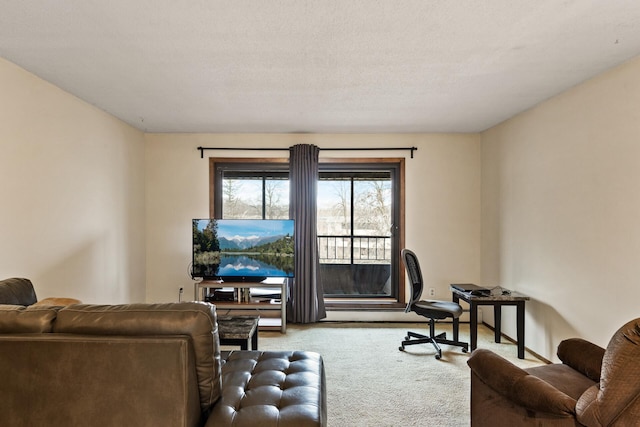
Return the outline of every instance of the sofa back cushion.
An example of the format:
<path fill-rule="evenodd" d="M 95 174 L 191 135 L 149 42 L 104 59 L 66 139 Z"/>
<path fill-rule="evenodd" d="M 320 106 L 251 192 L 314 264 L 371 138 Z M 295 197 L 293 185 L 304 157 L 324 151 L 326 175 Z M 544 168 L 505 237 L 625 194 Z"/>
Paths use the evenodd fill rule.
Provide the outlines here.
<path fill-rule="evenodd" d="M 191 339 L 185 335 L 139 336 L 110 336 L 48 333 L 50 334 L 0 334 L 0 426 L 84 427 L 89 426 L 169 426 L 192 427 L 202 426 L 203 418 Z"/>
<path fill-rule="evenodd" d="M 134 335 L 154 336 L 171 335 L 184 335 L 189 336 L 194 348 L 196 371 L 202 411 L 207 411 L 220 396 L 221 390 L 221 365 L 215 306 L 206 303 L 187 302 L 183 303 L 105 305 L 95 305 L 77 304 L 60 309 L 54 327 L 54 332 L 58 333 L 92 335 L 117 335 L 121 336 Z"/>
<path fill-rule="evenodd" d="M 31 281 L 25 278 L 11 278 L 0 281 L 0 304 L 25 305 L 23 306 L 31 305 L 37 302 L 37 299 L 34 288 Z"/>
<path fill-rule="evenodd" d="M 627 323 L 616 332 L 607 346 L 602 363 L 602 369 L 600 383 L 592 387 L 584 393 L 578 401 L 576 408 L 579 422 L 586 425 L 637 425 L 640 415 L 640 317 Z"/>
<path fill-rule="evenodd" d="M 26 307 L 22 305 L 0 305 L 0 334 L 42 333 L 50 333 L 53 329 L 53 324 L 56 318 L 58 308 L 54 307 L 33 307 L 35 306 Z"/>

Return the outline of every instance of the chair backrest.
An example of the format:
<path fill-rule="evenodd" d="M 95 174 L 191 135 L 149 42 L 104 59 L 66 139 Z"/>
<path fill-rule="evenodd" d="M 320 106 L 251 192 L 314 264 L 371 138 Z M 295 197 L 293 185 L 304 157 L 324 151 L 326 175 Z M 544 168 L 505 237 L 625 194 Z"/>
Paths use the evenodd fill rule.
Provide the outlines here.
<path fill-rule="evenodd" d="M 414 252 L 406 248 L 401 251 L 402 259 L 410 281 L 411 287 L 411 294 L 405 312 L 409 312 L 414 303 L 420 300 L 423 289 L 423 281 L 418 259 Z"/>
<path fill-rule="evenodd" d="M 602 369 L 599 383 L 587 390 L 580 398 L 576 406 L 578 421 L 586 425 L 637 425 L 640 413 L 640 317 L 628 322 L 616 331 L 606 348 L 602 362 Z"/>

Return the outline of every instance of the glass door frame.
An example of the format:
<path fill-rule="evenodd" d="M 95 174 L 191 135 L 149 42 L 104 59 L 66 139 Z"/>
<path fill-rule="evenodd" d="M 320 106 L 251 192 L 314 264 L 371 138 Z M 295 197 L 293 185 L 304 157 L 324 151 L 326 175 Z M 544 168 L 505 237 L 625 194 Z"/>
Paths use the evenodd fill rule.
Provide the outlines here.
<path fill-rule="evenodd" d="M 372 298 L 366 299 L 344 298 L 344 299 L 325 298 L 325 304 L 328 309 L 351 310 L 400 309 L 406 306 L 406 282 L 400 252 L 405 243 L 405 158 L 320 158 L 321 168 L 326 164 L 335 165 L 344 164 L 379 164 L 380 168 L 389 168 L 389 164 L 396 164 L 397 175 L 395 179 L 399 181 L 395 184 L 396 191 L 394 195 L 394 215 L 395 220 L 392 230 L 394 236 L 395 246 L 392 251 L 395 262 L 392 262 L 392 276 L 397 282 L 397 298 L 390 298 L 386 300 Z M 222 194 L 222 180 L 217 179 L 222 171 L 219 167 L 223 164 L 245 164 L 255 166 L 257 162 L 267 169 L 288 170 L 289 158 L 213 158 L 209 159 L 209 213 L 212 218 L 219 218 L 222 213 L 222 207 L 215 204 L 216 196 L 218 192 Z"/>

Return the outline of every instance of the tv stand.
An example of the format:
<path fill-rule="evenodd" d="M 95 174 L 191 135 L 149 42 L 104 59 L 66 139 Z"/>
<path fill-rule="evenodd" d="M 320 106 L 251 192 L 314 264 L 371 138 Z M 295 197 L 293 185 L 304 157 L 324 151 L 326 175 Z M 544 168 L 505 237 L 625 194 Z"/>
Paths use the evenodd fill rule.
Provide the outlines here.
<path fill-rule="evenodd" d="M 280 294 L 280 299 L 268 299 L 264 300 L 257 298 L 250 298 L 249 301 L 244 301 L 239 297 L 233 301 L 218 301 L 212 302 L 216 307 L 217 314 L 220 316 L 226 316 L 256 314 L 260 315 L 259 325 L 259 329 L 264 330 L 280 330 L 281 333 L 286 333 L 286 312 L 287 290 L 287 280 L 283 278 L 269 279 L 258 283 L 252 282 L 202 281 L 194 283 L 194 301 L 204 301 L 206 295 L 208 295 L 211 289 L 234 288 L 234 293 L 241 294 L 242 290 L 257 289 L 271 289 Z M 279 318 L 273 316 L 278 310 L 280 314 Z"/>

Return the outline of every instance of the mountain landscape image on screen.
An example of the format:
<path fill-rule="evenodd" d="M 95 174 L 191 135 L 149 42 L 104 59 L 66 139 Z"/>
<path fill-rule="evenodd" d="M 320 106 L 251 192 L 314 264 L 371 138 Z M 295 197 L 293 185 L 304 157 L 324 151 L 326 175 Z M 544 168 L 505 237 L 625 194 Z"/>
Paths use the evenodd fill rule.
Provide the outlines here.
<path fill-rule="evenodd" d="M 221 237 L 218 238 L 221 251 L 229 250 L 234 251 L 248 249 L 275 242 L 286 237 L 282 235 L 275 236 L 268 236 L 264 237 L 256 236 L 251 236 L 245 237 L 239 236 L 235 236 L 231 238 Z"/>
<path fill-rule="evenodd" d="M 259 281 L 269 277 L 293 277 L 294 263 L 294 242 L 293 238 L 294 226 L 293 220 L 254 220 L 194 219 L 193 224 L 193 265 L 192 276 L 213 279 L 252 281 Z"/>

